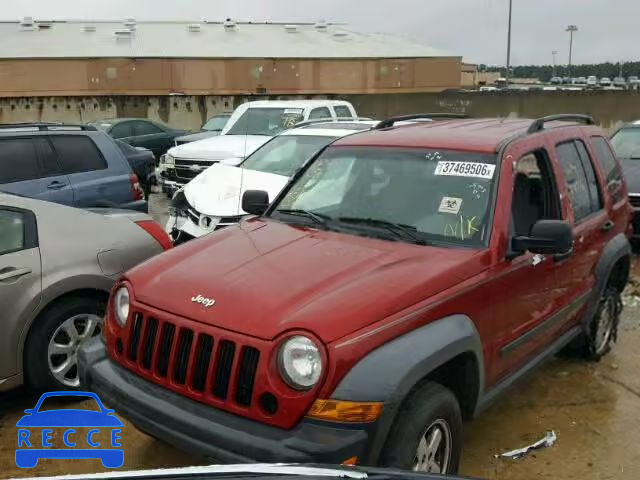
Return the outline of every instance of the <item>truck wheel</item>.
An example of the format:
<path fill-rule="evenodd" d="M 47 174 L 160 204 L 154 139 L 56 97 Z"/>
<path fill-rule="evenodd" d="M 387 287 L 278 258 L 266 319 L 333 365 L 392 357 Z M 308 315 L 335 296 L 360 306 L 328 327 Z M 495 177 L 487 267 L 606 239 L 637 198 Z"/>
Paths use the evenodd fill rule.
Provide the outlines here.
<path fill-rule="evenodd" d="M 611 343 L 617 341 L 618 327 L 622 306 L 621 295 L 618 289 L 610 286 L 605 291 L 601 298 L 598 308 L 589 326 L 588 332 L 585 336 L 584 342 L 583 353 L 586 358 L 593 361 L 598 361 L 611 350 Z"/>
<path fill-rule="evenodd" d="M 64 300 L 47 309 L 35 320 L 28 337 L 25 348 L 24 365 L 28 384 L 35 390 L 40 391 L 72 390 L 80 387 L 77 364 L 77 351 L 79 346 L 83 341 L 99 334 L 102 327 L 102 321 L 106 307 L 104 301 L 89 297 L 72 297 Z"/>
<path fill-rule="evenodd" d="M 442 474 L 454 474 L 458 471 L 462 448 L 462 418 L 459 403 L 451 391 L 440 384 L 429 382 L 412 394 L 400 411 L 382 452 L 381 461 L 382 465 L 401 469 Z"/>

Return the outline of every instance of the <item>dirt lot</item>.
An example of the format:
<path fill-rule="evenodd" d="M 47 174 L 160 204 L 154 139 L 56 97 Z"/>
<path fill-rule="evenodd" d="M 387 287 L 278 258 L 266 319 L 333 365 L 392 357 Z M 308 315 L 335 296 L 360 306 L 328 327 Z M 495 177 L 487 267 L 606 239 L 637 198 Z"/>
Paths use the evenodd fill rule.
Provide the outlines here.
<path fill-rule="evenodd" d="M 619 340 L 612 353 L 598 364 L 562 358 L 553 359 L 505 395 L 486 412 L 473 422 L 466 425 L 462 473 L 473 477 L 508 480 L 522 480 L 535 478 L 596 480 L 640 478 L 640 378 L 637 372 L 640 364 L 640 303 L 627 298 Z M 37 400 L 22 390 L 0 396 L 0 478 L 11 477 L 95 472 L 104 470 L 99 461 L 41 461 L 34 470 L 26 471 L 15 468 L 14 453 L 17 442 L 16 424 L 26 408 L 32 408 Z M 138 469 L 199 464 L 203 461 L 142 434 L 125 421 L 122 437 L 126 469 Z M 524 446 L 542 437 L 550 430 L 556 431 L 558 441 L 552 448 L 538 451 L 521 460 L 494 459 L 494 454 Z M 636 263 L 635 279 L 640 279 L 640 262 Z"/>

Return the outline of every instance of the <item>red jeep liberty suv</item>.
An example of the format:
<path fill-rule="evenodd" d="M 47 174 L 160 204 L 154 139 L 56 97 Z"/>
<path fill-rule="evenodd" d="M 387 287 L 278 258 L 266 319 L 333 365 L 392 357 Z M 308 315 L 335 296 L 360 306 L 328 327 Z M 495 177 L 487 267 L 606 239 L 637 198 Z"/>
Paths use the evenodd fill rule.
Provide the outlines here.
<path fill-rule="evenodd" d="M 265 191 L 246 191 L 242 208 L 256 217 L 167 252 L 129 271 L 116 285 L 109 303 L 103 339 L 95 339 L 80 350 L 81 383 L 143 431 L 186 450 L 226 462 L 360 463 L 443 473 L 456 472 L 462 451 L 462 421 L 477 414 L 505 389 L 545 359 L 567 346 L 594 360 L 605 354 L 616 337 L 621 304 L 620 295 L 629 277 L 631 211 L 624 182 L 617 180 L 620 167 L 602 131 L 585 115 L 558 115 L 541 119 L 466 119 L 424 114 L 435 121 L 394 127 L 395 122 L 420 116 L 397 117 L 382 122 L 375 130 L 338 139 L 306 164 L 270 205 Z"/>

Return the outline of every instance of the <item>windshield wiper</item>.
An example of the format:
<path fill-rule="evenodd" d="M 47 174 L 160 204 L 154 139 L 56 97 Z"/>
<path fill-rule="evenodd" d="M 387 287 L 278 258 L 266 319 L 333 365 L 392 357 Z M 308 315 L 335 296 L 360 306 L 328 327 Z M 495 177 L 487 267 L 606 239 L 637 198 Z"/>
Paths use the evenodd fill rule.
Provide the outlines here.
<path fill-rule="evenodd" d="M 288 215 L 304 217 L 310 219 L 316 223 L 321 225 L 326 226 L 328 221 L 332 219 L 330 216 L 323 214 L 307 210 L 299 209 L 278 209 L 274 212 Z"/>
<path fill-rule="evenodd" d="M 383 228 L 392 233 L 398 238 L 420 245 L 428 245 L 428 243 L 418 235 L 418 230 L 414 227 L 410 225 L 392 222 L 384 220 L 369 218 L 347 217 L 341 217 L 337 219 L 339 222 Z"/>

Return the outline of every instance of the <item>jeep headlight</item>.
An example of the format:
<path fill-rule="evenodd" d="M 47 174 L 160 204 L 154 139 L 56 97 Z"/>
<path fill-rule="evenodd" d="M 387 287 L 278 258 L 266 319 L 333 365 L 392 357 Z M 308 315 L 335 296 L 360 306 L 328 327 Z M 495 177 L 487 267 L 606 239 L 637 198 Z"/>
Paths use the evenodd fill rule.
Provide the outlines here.
<path fill-rule="evenodd" d="M 319 380 L 322 373 L 322 358 L 321 353 L 317 345 L 309 338 L 302 336 L 295 336 L 290 338 L 282 344 L 279 353 L 278 362 L 281 376 L 288 385 L 297 390 L 310 390 Z"/>
<path fill-rule="evenodd" d="M 115 318 L 120 327 L 124 327 L 126 324 L 129 316 L 130 298 L 129 291 L 126 286 L 121 286 L 116 292 L 114 298 L 113 305 Z"/>

